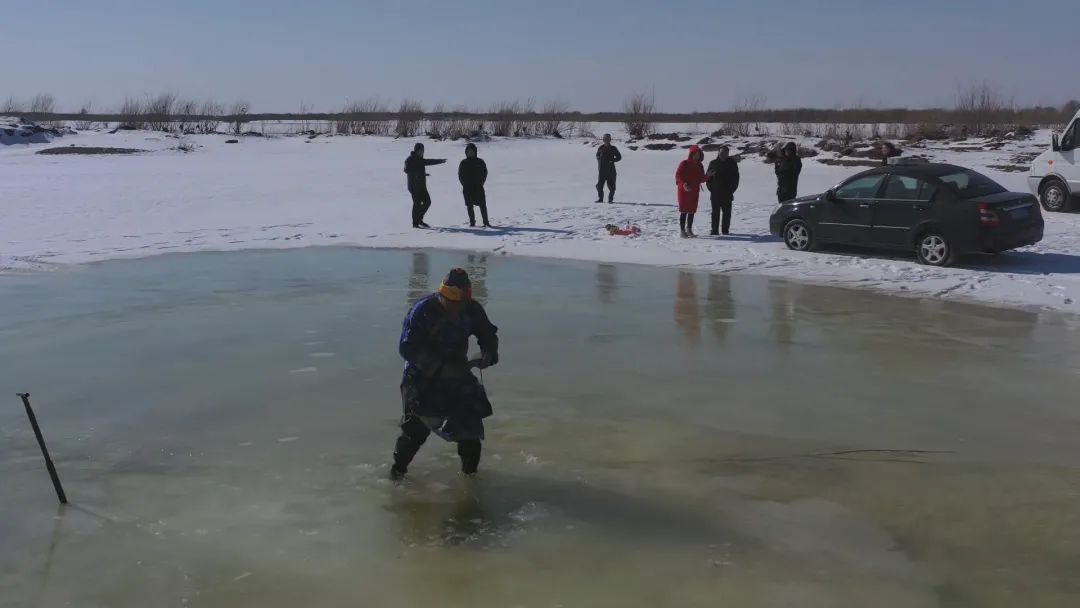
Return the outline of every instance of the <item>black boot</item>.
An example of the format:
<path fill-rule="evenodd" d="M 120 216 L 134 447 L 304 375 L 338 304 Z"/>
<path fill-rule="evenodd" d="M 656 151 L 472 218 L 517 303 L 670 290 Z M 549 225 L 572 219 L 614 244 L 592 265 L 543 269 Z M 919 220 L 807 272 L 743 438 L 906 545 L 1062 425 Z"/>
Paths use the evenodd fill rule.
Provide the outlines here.
<path fill-rule="evenodd" d="M 458 442 L 458 452 L 462 465 L 462 473 L 468 476 L 475 475 L 477 471 L 480 460 L 482 445 L 479 440 L 464 440 Z"/>
<path fill-rule="evenodd" d="M 399 480 L 405 476 L 409 465 L 430 434 L 430 430 L 418 417 L 408 415 L 403 418 L 400 428 L 400 434 L 396 441 L 393 456 L 393 464 L 390 471 L 391 479 Z"/>

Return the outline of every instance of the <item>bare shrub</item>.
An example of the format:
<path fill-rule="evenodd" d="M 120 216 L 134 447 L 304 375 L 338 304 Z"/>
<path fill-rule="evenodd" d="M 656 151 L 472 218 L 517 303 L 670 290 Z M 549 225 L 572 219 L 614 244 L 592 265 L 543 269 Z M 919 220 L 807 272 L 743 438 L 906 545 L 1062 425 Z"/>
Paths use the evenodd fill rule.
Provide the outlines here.
<path fill-rule="evenodd" d="M 780 133 L 785 136 L 798 137 L 803 136 L 807 131 L 806 126 L 800 122 L 789 122 L 781 124 Z"/>
<path fill-rule="evenodd" d="M 13 97 L 8 97 L 2 105 L 0 105 L 0 113 L 20 113 L 25 112 L 26 105 L 19 100 Z"/>
<path fill-rule="evenodd" d="M 429 137 L 439 140 L 446 139 L 449 134 L 451 125 L 450 120 L 443 116 L 431 116 L 428 120 L 426 133 Z M 445 104 L 439 103 L 432 107 L 432 114 L 439 115 L 446 113 L 446 109 Z"/>
<path fill-rule="evenodd" d="M 199 110 L 199 118 L 196 127 L 197 131 L 205 134 L 217 132 L 220 122 L 220 116 L 224 114 L 224 106 L 220 103 L 210 100 L 206 100 L 202 104 Z"/>
<path fill-rule="evenodd" d="M 729 135 L 739 137 L 748 137 L 751 132 L 751 123 L 734 121 L 735 122 L 730 122 L 724 123 L 721 129 L 723 132 Z"/>
<path fill-rule="evenodd" d="M 168 132 L 172 130 L 172 117 L 173 111 L 178 95 L 174 92 L 164 92 L 155 97 L 148 97 L 144 107 L 145 121 L 147 126 L 150 130 Z"/>
<path fill-rule="evenodd" d="M 81 118 L 74 121 L 73 125 L 76 130 L 84 131 L 93 129 L 95 125 L 94 122 L 85 118 Z M 92 111 L 92 102 L 85 102 L 77 113 L 81 116 L 88 116 Z"/>
<path fill-rule="evenodd" d="M 230 121 L 234 126 L 234 133 L 238 135 L 242 133 L 243 126 L 247 121 L 246 117 L 250 112 L 250 103 L 245 100 L 238 100 L 234 102 L 229 111 L 229 117 Z"/>
<path fill-rule="evenodd" d="M 595 134 L 592 129 L 592 123 L 587 121 L 579 121 L 573 124 L 573 132 L 576 137 L 590 139 L 595 139 Z"/>
<path fill-rule="evenodd" d="M 623 104 L 623 125 L 627 133 L 633 138 L 642 138 L 655 131 L 655 124 L 652 120 L 652 116 L 656 113 L 656 107 L 654 95 L 645 93 L 638 93 L 625 100 Z"/>
<path fill-rule="evenodd" d="M 489 113 L 496 116 L 489 123 L 489 130 L 492 136 L 507 137 L 512 136 L 515 125 L 515 115 L 520 112 L 520 103 L 516 101 L 512 102 L 506 101 L 501 101 L 492 105 Z"/>
<path fill-rule="evenodd" d="M 374 98 L 362 101 L 355 101 L 347 100 L 342 112 L 343 116 L 336 122 L 336 129 L 339 134 L 354 135 L 389 135 L 392 131 L 393 123 L 383 120 L 376 120 L 370 117 L 364 116 L 364 114 L 375 114 L 386 113 L 390 110 L 384 103 L 377 99 Z"/>
<path fill-rule="evenodd" d="M 767 101 L 767 97 L 763 95 L 752 95 L 744 98 L 741 102 L 734 105 L 732 109 L 734 117 L 733 125 L 737 131 L 737 135 L 745 137 L 750 135 L 752 131 L 760 134 L 762 130 L 762 122 Z"/>
<path fill-rule="evenodd" d="M 394 129 L 394 135 L 397 137 L 414 137 L 420 134 L 423 120 L 424 107 L 422 102 L 415 100 L 403 99 L 399 105 L 398 116 Z"/>
<path fill-rule="evenodd" d="M 533 116 L 535 113 L 535 98 L 530 97 L 520 107 L 519 111 L 515 113 L 513 128 L 512 130 L 515 137 L 530 137 L 536 135 L 539 129 L 539 124 Z"/>
<path fill-rule="evenodd" d="M 55 99 L 50 93 L 38 93 L 31 101 L 27 110 L 31 113 L 35 113 L 46 114 L 55 112 Z"/>
<path fill-rule="evenodd" d="M 444 139 L 456 140 L 473 136 L 482 133 L 484 129 L 484 121 L 466 116 L 463 116 L 471 112 L 467 106 L 457 106 L 452 110 L 451 114 L 456 115 L 446 119 L 445 135 Z"/>
<path fill-rule="evenodd" d="M 541 112 L 544 116 L 538 125 L 537 129 L 538 135 L 545 136 L 564 137 L 566 126 L 561 116 L 566 114 L 570 108 L 569 102 L 564 100 L 552 100 L 543 105 Z"/>
<path fill-rule="evenodd" d="M 143 102 L 135 98 L 127 97 L 122 104 L 118 112 L 120 119 L 120 127 L 125 128 L 140 129 L 144 128 L 145 124 L 144 116 L 145 110 Z"/>
<path fill-rule="evenodd" d="M 959 86 L 957 95 L 955 108 L 960 122 L 969 128 L 969 134 L 977 136 L 988 136 L 995 127 L 1007 123 L 1014 113 L 1015 106 L 1013 98 L 1005 95 L 1001 90 L 988 82 Z"/>
<path fill-rule="evenodd" d="M 38 93 L 30 102 L 28 109 L 29 113 L 38 114 L 50 114 L 56 111 L 54 95 L 47 93 Z M 41 120 L 40 124 L 45 127 L 52 128 L 59 128 L 63 124 L 55 121 Z"/>
<path fill-rule="evenodd" d="M 195 118 L 199 110 L 199 105 L 195 100 L 189 99 L 184 100 L 177 100 L 175 106 L 176 132 L 183 134 L 190 133 L 195 131 L 197 122 Z"/>
<path fill-rule="evenodd" d="M 343 116 L 335 123 L 335 130 L 340 135 L 350 135 L 359 134 L 359 122 L 353 115 L 357 114 L 363 111 L 361 102 L 346 100 L 341 112 Z"/>

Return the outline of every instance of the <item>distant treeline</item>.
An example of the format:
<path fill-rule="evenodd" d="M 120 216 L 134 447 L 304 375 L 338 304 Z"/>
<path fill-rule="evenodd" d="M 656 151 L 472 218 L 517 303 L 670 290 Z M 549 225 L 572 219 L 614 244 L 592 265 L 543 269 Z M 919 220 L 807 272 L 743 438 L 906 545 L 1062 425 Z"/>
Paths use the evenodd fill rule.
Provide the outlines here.
<path fill-rule="evenodd" d="M 744 136 L 765 131 L 765 124 L 782 124 L 789 133 L 809 133 L 808 125 L 899 125 L 910 131 L 927 134 L 942 133 L 944 126 L 955 126 L 970 135 L 997 133 L 1005 126 L 1055 126 L 1064 124 L 1080 107 L 1080 101 L 1071 101 L 1061 106 L 1020 107 L 988 82 L 959 87 L 955 107 L 922 109 L 896 108 L 821 109 L 817 108 L 768 109 L 764 96 L 750 96 L 729 111 L 681 113 L 660 112 L 651 94 L 638 93 L 624 100 L 622 111 L 586 113 L 571 111 L 569 102 L 555 99 L 538 106 L 534 100 L 495 102 L 485 112 L 462 106 L 449 109 L 441 103 L 429 107 L 419 100 L 405 99 L 395 106 L 381 100 L 347 101 L 340 112 L 312 112 L 304 105 L 295 113 L 252 113 L 250 104 L 242 99 L 227 105 L 213 100 L 197 101 L 170 91 L 141 99 L 128 96 L 116 111 L 102 112 L 85 103 L 77 113 L 58 112 L 52 94 L 40 93 L 27 103 L 9 97 L 0 107 L 0 114 L 14 115 L 53 126 L 71 120 L 78 129 L 100 128 L 113 124 L 125 128 L 184 133 L 217 133 L 221 126 L 234 133 L 244 132 L 250 123 L 286 122 L 298 125 L 298 132 L 358 135 L 430 136 L 437 139 L 455 139 L 482 132 L 497 136 L 591 136 L 591 123 L 621 123 L 630 137 L 641 138 L 657 131 L 656 125 L 674 123 L 723 124 L 725 134 Z"/>
<path fill-rule="evenodd" d="M 858 124 L 881 123 L 914 124 L 966 124 L 990 120 L 999 124 L 1047 125 L 1062 124 L 1071 118 L 1080 104 L 1067 104 L 1062 107 L 1036 107 L 995 110 L 991 117 L 959 109 L 932 108 L 922 109 L 890 108 L 821 109 L 813 108 L 769 109 L 752 112 L 734 111 L 679 113 L 657 112 L 646 115 L 651 123 L 817 123 Z M 140 113 L 136 115 L 144 122 L 195 122 L 213 120 L 224 123 L 270 121 L 387 122 L 407 118 L 422 120 L 464 120 L 482 122 L 496 122 L 510 117 L 521 122 L 598 122 L 621 123 L 641 116 L 622 112 L 565 112 L 554 114 L 535 112 L 525 113 L 397 111 L 376 112 L 203 114 L 172 114 Z M 27 112 L 0 112 L 34 121 L 83 121 L 121 123 L 132 119 L 133 113 L 113 113 Z"/>

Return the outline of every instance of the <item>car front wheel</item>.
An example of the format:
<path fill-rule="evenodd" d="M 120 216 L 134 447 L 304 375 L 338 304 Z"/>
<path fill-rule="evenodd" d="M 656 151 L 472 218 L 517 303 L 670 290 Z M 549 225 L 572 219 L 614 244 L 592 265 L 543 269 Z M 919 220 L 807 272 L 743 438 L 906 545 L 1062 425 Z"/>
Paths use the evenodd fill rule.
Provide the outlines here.
<path fill-rule="evenodd" d="M 938 232 L 927 232 L 920 237 L 916 246 L 916 254 L 920 263 L 927 265 L 940 267 L 947 266 L 952 263 L 954 256 L 952 248 L 944 236 Z"/>
<path fill-rule="evenodd" d="M 1044 209 L 1051 212 L 1059 212 L 1066 211 L 1068 207 L 1068 193 L 1063 183 L 1054 179 L 1042 187 L 1040 195 L 1040 201 Z"/>
<path fill-rule="evenodd" d="M 789 221 L 785 226 L 783 234 L 785 243 L 789 249 L 797 251 L 810 251 L 813 246 L 813 240 L 812 233 L 806 222 L 800 219 Z"/>

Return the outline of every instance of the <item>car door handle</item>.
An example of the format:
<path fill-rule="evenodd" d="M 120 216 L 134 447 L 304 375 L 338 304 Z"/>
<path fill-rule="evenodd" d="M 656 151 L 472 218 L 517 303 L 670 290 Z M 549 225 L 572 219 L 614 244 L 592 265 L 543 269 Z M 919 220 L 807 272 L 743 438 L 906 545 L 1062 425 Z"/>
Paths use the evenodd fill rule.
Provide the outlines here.
<path fill-rule="evenodd" d="M 870 206 L 871 205 L 867 203 L 866 203 L 859 204 L 859 207 L 862 208 L 869 208 Z"/>

